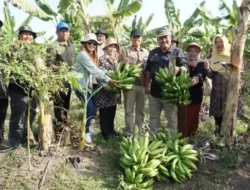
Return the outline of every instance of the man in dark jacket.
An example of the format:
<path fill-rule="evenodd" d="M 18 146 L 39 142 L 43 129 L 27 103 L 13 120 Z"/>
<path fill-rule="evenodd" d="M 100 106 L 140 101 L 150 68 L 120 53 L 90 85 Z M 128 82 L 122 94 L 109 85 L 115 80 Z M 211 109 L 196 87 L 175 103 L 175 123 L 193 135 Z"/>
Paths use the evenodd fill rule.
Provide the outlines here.
<path fill-rule="evenodd" d="M 6 118 L 7 109 L 8 105 L 8 100 L 7 89 L 6 82 L 4 76 L 4 74 L 0 72 L 0 150 L 6 149 L 7 147 L 7 146 L 3 144 L 4 136 L 4 122 Z M 0 34 L 1 36 L 1 31 L 3 24 L 3 23 L 0 19 Z"/>
<path fill-rule="evenodd" d="M 14 148 L 18 148 L 19 147 L 24 143 L 26 142 L 27 130 L 26 128 L 28 112 L 27 113 L 28 103 L 30 98 L 29 96 L 29 92 L 27 92 L 27 89 L 28 83 L 18 83 L 21 81 L 16 80 L 14 81 L 10 81 L 8 88 L 10 99 L 10 106 L 11 110 L 9 136 L 9 145 Z M 37 36 L 35 32 L 28 26 L 22 26 L 19 30 L 19 35 L 18 39 L 15 44 L 15 48 L 14 46 L 12 50 L 14 52 L 19 50 L 16 48 L 19 48 L 23 46 L 31 44 Z M 34 98 L 31 102 L 30 124 L 34 121 L 36 114 L 37 101 Z M 10 55 L 10 59 L 12 59 L 12 55 Z M 22 62 L 22 58 L 18 61 Z"/>
<path fill-rule="evenodd" d="M 69 41 L 70 33 L 70 28 L 67 23 L 63 22 L 61 22 L 57 25 L 56 32 L 58 37 L 57 40 L 50 45 L 47 52 L 48 53 L 47 60 L 47 65 L 51 67 L 54 71 L 58 71 L 60 68 L 61 63 L 64 62 L 68 64 L 68 66 L 73 66 L 74 64 L 75 52 L 74 44 Z M 56 118 L 56 122 L 57 124 L 66 123 L 68 120 L 68 112 L 70 105 L 71 89 L 70 84 L 66 83 L 64 88 L 67 88 L 67 92 L 61 91 L 57 97 L 55 97 L 54 106 L 54 113 Z"/>
<path fill-rule="evenodd" d="M 160 124 L 160 119 L 161 111 L 164 109 L 168 123 L 168 128 L 172 131 L 177 131 L 177 109 L 176 105 L 172 105 L 164 103 L 162 99 L 162 88 L 160 84 L 156 81 L 155 76 L 156 72 L 158 72 L 160 68 L 167 68 L 173 70 L 177 75 L 181 71 L 188 71 L 187 59 L 182 50 L 175 47 L 171 45 L 171 31 L 167 28 L 162 28 L 157 31 L 157 39 L 159 47 L 152 50 L 149 54 L 146 67 L 146 81 L 145 90 L 146 94 L 150 95 L 149 100 L 150 130 L 154 133 L 158 131 Z M 171 59 L 175 59 L 177 65 L 173 65 Z"/>

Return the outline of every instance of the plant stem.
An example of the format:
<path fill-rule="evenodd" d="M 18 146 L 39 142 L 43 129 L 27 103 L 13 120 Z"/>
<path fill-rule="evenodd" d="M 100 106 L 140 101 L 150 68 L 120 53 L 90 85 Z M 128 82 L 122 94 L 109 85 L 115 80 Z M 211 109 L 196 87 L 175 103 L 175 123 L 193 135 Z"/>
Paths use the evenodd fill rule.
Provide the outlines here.
<path fill-rule="evenodd" d="M 31 104 L 32 98 L 29 98 L 28 103 L 27 118 L 27 140 L 28 152 L 29 168 L 30 172 L 31 170 L 31 161 L 30 146 L 30 130 L 31 132 L 30 127 L 30 114 Z"/>

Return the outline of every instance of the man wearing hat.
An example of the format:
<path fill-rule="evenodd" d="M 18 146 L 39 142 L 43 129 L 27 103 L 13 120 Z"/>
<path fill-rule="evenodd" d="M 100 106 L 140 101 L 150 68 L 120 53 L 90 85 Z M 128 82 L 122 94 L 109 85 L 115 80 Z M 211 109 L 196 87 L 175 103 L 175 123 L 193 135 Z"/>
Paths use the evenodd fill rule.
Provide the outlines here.
<path fill-rule="evenodd" d="M 171 131 L 177 131 L 177 109 L 176 105 L 172 105 L 164 103 L 162 99 L 162 89 L 159 83 L 155 79 L 155 73 L 159 71 L 160 68 L 168 68 L 172 70 L 177 74 L 182 70 L 187 71 L 188 69 L 187 60 L 182 50 L 175 47 L 171 46 L 171 31 L 165 27 L 158 30 L 156 34 L 159 47 L 151 51 L 148 58 L 146 68 L 146 81 L 145 90 L 146 94 L 150 95 L 149 102 L 150 126 L 150 128 L 153 133 L 157 132 L 160 125 L 160 115 L 163 108 L 166 113 L 166 117 L 168 122 L 168 126 Z M 175 59 L 177 65 L 171 65 L 172 62 L 170 62 L 171 59 Z M 149 84 L 152 79 L 151 85 Z"/>
<path fill-rule="evenodd" d="M 25 142 L 26 136 L 26 131 L 27 111 L 29 99 L 29 96 L 27 92 L 26 86 L 24 84 L 26 83 L 21 83 L 20 85 L 18 81 L 10 81 L 8 88 L 8 90 L 10 98 L 10 107 L 11 111 L 9 127 L 9 145 L 14 148 L 18 148 L 20 146 Z M 35 32 L 33 31 L 31 27 L 27 26 L 22 26 L 19 30 L 19 34 L 18 39 L 13 48 L 13 51 L 19 51 L 19 49 L 28 45 L 32 43 L 37 36 Z M 36 99 L 31 100 L 31 107 L 30 120 L 31 124 L 34 120 L 36 115 L 35 109 L 36 111 L 37 103 Z"/>
<path fill-rule="evenodd" d="M 145 77 L 143 72 L 142 76 L 137 78 L 134 83 L 132 90 L 127 91 L 125 92 L 124 90 L 124 101 L 125 113 L 126 135 L 130 137 L 133 133 L 134 129 L 134 109 L 135 111 L 135 124 L 140 127 L 143 125 L 144 121 L 144 112 L 146 97 L 144 88 L 145 81 Z M 129 64 L 133 63 L 142 64 L 143 67 L 145 65 L 148 55 L 148 51 L 145 49 L 141 47 L 142 37 L 141 31 L 137 29 L 135 29 L 131 31 L 130 36 L 131 46 L 123 49 L 121 53 L 121 58 L 123 63 L 125 64 Z"/>
<path fill-rule="evenodd" d="M 49 66 L 55 71 L 59 70 L 62 62 L 63 62 L 67 63 L 70 67 L 74 65 L 75 52 L 74 44 L 69 41 L 70 33 L 70 28 L 68 24 L 64 22 L 59 22 L 56 28 L 57 40 L 51 44 L 48 48 L 47 53 L 48 53 L 47 60 L 47 65 Z M 71 89 L 70 84 L 66 83 L 65 86 L 68 90 L 65 94 L 63 91 L 59 92 L 59 96 L 55 97 L 54 104 L 54 113 L 56 118 L 56 122 L 57 124 L 66 123 L 68 119 L 68 112 L 70 105 Z"/>
<path fill-rule="evenodd" d="M 0 150 L 3 150 L 7 148 L 7 147 L 4 143 L 3 145 L 4 135 L 4 122 L 6 118 L 7 109 L 8 105 L 8 101 L 7 88 L 5 79 L 3 75 L 0 70 Z M 0 19 L 0 36 L 1 34 L 1 29 L 3 25 L 3 23 Z"/>
<path fill-rule="evenodd" d="M 101 44 L 102 45 L 98 46 L 98 56 L 100 57 L 104 54 L 103 49 L 104 46 L 106 41 L 109 36 L 107 32 L 105 31 L 107 30 L 102 29 L 98 29 L 96 33 L 95 33 L 97 37 L 97 40 L 101 42 Z"/>

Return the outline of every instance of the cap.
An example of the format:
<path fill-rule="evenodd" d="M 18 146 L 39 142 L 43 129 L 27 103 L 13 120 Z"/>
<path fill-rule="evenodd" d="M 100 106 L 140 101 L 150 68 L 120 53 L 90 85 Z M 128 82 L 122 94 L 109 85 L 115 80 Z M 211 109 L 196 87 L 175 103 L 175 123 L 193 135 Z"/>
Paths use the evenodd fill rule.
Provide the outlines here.
<path fill-rule="evenodd" d="M 158 38 L 164 36 L 171 36 L 172 33 L 171 33 L 170 29 L 166 28 L 168 27 L 165 27 L 158 29 L 156 33 L 157 37 Z"/>
<path fill-rule="evenodd" d="M 106 31 L 107 30 L 102 29 L 98 29 L 96 33 L 95 32 L 96 35 L 101 34 L 105 35 L 106 39 L 109 37 Z"/>
<path fill-rule="evenodd" d="M 199 44 L 195 43 L 190 43 L 187 47 L 187 52 L 189 48 L 192 47 L 196 47 L 200 50 L 198 51 L 201 51 L 201 46 Z"/>
<path fill-rule="evenodd" d="M 3 23 L 1 19 L 0 21 L 0 27 L 4 26 L 3 25 Z"/>
<path fill-rule="evenodd" d="M 170 41 L 178 43 L 179 42 L 176 38 L 172 36 L 172 40 Z"/>
<path fill-rule="evenodd" d="M 114 38 L 108 38 L 105 43 L 104 47 L 102 48 L 104 49 L 110 45 L 112 45 L 113 44 L 118 46 L 118 52 L 119 50 L 119 45 L 116 39 Z"/>
<path fill-rule="evenodd" d="M 33 39 L 35 39 L 37 36 L 36 32 L 34 32 L 30 26 L 23 26 L 19 28 L 19 34 L 21 34 L 23 32 L 29 32 L 33 35 Z"/>
<path fill-rule="evenodd" d="M 56 31 L 58 31 L 62 29 L 63 28 L 68 28 L 66 29 L 70 30 L 70 28 L 68 24 L 64 22 L 61 22 L 57 24 Z"/>
<path fill-rule="evenodd" d="M 95 34 L 94 33 L 90 33 L 88 34 L 87 34 L 82 38 L 81 43 L 84 43 L 90 41 L 94 41 L 98 44 L 100 44 L 102 43 L 98 41 Z"/>
<path fill-rule="evenodd" d="M 133 36 L 142 36 L 141 33 L 142 32 L 138 29 L 133 29 L 130 34 L 131 38 Z"/>

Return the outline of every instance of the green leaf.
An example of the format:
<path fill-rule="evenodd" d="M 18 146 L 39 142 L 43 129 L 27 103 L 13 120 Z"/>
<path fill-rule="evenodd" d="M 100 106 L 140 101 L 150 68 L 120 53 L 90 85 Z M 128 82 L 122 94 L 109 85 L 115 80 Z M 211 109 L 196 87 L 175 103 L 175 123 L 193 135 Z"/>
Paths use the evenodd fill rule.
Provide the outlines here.
<path fill-rule="evenodd" d="M 130 16 L 135 13 L 139 11 L 141 9 L 142 5 L 142 0 L 137 0 L 135 1 L 134 1 L 131 3 L 125 6 L 120 10 L 116 11 L 118 12 L 113 13 L 113 16 L 116 17 L 121 17 Z"/>
<path fill-rule="evenodd" d="M 52 18 L 39 8 L 34 6 L 29 3 L 28 3 L 24 0 L 8 0 L 8 2 L 9 2 L 14 6 L 22 10 L 39 18 L 46 21 L 51 20 Z"/>
<path fill-rule="evenodd" d="M 47 14 L 50 15 L 56 16 L 57 14 L 58 13 L 54 12 L 54 10 L 50 7 L 48 3 L 46 3 L 46 0 L 35 0 L 35 2 L 40 8 L 41 9 Z"/>

